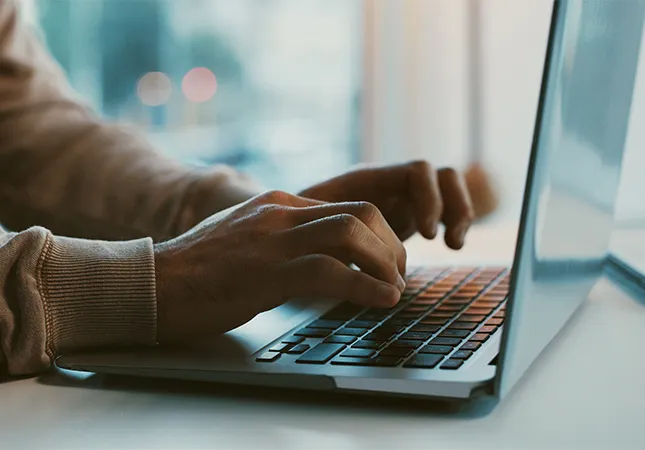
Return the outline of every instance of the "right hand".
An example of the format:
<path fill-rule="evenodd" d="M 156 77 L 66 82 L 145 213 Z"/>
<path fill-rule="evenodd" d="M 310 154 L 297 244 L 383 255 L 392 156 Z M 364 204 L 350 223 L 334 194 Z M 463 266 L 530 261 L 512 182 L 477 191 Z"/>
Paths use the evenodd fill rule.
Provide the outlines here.
<path fill-rule="evenodd" d="M 158 316 L 158 339 L 161 344 L 189 343 L 198 339 L 223 333 L 244 324 L 255 316 L 294 298 L 337 299 L 371 307 L 390 307 L 396 304 L 405 285 L 406 252 L 401 242 L 376 207 L 366 202 L 326 203 L 275 191 L 257 196 L 246 202 L 212 216 L 179 237 L 155 246 Z M 350 269 L 350 262 L 359 267 L 361 271 Z"/>

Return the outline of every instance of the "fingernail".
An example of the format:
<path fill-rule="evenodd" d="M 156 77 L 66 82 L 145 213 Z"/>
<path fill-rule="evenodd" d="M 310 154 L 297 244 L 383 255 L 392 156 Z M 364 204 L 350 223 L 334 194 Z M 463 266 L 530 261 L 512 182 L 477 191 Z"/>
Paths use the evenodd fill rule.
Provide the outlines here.
<path fill-rule="evenodd" d="M 400 299 L 401 293 L 395 289 L 392 285 L 386 283 L 382 283 L 378 291 L 379 299 L 384 307 L 390 307 L 396 305 Z"/>
<path fill-rule="evenodd" d="M 401 293 L 402 292 L 403 292 L 406 286 L 406 283 L 402 276 L 399 274 L 398 273 L 397 283 L 397 287 Z"/>

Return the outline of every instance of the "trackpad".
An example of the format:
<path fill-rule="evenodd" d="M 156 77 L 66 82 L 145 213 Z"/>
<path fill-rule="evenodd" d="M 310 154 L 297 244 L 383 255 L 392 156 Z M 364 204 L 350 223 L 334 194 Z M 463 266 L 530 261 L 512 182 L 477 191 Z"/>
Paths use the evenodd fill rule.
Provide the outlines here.
<path fill-rule="evenodd" d="M 300 324 L 321 314 L 337 302 L 301 302 L 290 302 L 276 309 L 260 314 L 246 324 L 215 340 L 213 349 L 231 354 L 224 348 L 233 341 L 238 349 L 244 349 L 248 355 L 256 352 L 266 345 Z"/>

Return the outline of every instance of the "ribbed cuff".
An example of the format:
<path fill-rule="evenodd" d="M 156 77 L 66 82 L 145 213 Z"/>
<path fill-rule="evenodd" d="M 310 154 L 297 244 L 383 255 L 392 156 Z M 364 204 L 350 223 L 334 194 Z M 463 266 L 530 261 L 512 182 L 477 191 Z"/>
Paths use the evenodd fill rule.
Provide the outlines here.
<path fill-rule="evenodd" d="M 156 341 L 156 304 L 154 254 L 151 238 L 125 242 L 113 242 L 91 241 L 50 236 L 47 242 L 41 270 L 41 289 L 43 293 L 47 335 L 47 353 L 53 358 L 62 352 L 110 346 L 143 345 L 154 345 Z"/>

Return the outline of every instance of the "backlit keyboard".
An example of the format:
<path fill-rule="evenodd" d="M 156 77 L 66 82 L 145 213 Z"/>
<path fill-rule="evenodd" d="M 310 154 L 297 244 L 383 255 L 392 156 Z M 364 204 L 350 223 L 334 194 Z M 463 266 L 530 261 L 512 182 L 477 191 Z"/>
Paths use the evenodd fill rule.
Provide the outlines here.
<path fill-rule="evenodd" d="M 411 271 L 400 301 L 395 307 L 387 309 L 366 308 L 348 303 L 342 303 L 285 338 L 258 357 L 257 362 L 277 362 L 281 357 L 296 356 L 295 362 L 301 364 L 324 364 L 356 366 L 402 367 L 453 370 L 459 369 L 503 324 L 509 285 L 509 271 L 504 268 L 424 268 Z"/>

